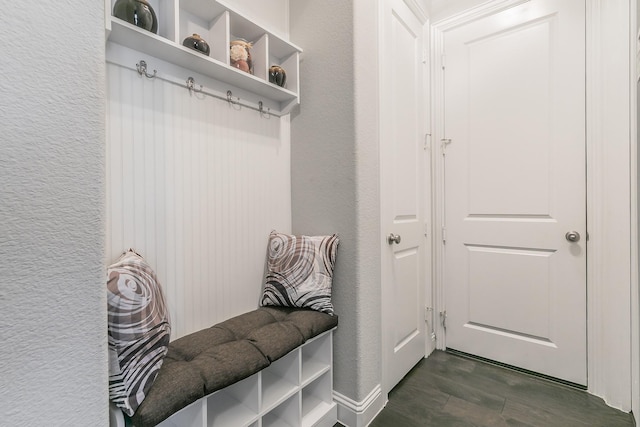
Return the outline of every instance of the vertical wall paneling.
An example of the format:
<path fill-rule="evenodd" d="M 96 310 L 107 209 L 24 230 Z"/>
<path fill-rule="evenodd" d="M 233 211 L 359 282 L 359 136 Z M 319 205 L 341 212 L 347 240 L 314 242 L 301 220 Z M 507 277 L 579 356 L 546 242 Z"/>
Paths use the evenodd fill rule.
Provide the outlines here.
<path fill-rule="evenodd" d="M 257 307 L 262 286 L 268 234 L 273 229 L 289 231 L 291 227 L 289 118 L 268 117 L 246 108 L 238 108 L 218 99 L 189 91 L 167 80 L 142 78 L 130 67 L 108 61 L 107 160 L 107 263 L 111 262 L 131 246 L 144 256 L 154 268 L 165 292 L 171 314 L 174 339 L 240 313 Z M 172 73 L 170 80 L 184 80 L 194 73 L 164 64 L 152 58 L 144 59 L 163 76 Z M 194 76 L 198 84 L 207 86 L 216 84 L 201 76 Z"/>

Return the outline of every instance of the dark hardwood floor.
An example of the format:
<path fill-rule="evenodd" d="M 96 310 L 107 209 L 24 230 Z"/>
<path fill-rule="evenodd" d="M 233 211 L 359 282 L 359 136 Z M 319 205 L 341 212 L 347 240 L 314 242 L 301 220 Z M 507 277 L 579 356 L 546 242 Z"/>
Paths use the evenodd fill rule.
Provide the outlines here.
<path fill-rule="evenodd" d="M 604 427 L 630 427 L 635 425 L 631 415 L 609 407 L 600 399 L 581 390 L 502 367 L 437 350 L 429 358 L 421 360 L 391 392 L 388 404 L 369 426 L 374 427 L 422 427 L 426 426 L 443 427 L 504 427 L 572 427 L 577 426 Z"/>

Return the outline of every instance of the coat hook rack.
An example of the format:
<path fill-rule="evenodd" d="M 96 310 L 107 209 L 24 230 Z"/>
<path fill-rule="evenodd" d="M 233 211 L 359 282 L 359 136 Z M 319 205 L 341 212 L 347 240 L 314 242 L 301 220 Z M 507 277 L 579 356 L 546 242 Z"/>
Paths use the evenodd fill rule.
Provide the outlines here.
<path fill-rule="evenodd" d="M 186 87 L 189 91 L 190 95 L 197 94 L 206 95 L 221 100 L 226 100 L 230 107 L 239 111 L 244 107 L 258 112 L 262 118 L 269 119 L 273 116 L 278 117 L 283 116 L 277 112 L 272 112 L 270 107 L 266 107 L 262 99 L 256 103 L 247 101 L 242 101 L 240 97 L 234 96 L 231 90 L 226 90 L 226 97 L 224 92 L 220 92 L 208 90 L 201 84 L 197 84 L 191 75 L 185 80 L 181 81 L 170 76 L 157 75 L 157 70 L 154 69 L 152 74 L 148 72 L 148 65 L 145 60 L 140 60 L 136 65 L 136 70 L 139 75 L 151 79 L 157 78 L 177 86 Z"/>
<path fill-rule="evenodd" d="M 144 75 L 146 77 L 150 79 L 155 78 L 157 73 L 157 70 L 153 69 L 153 74 L 149 74 L 147 71 L 147 65 L 146 61 L 142 60 L 140 60 L 136 65 L 137 71 L 140 75 Z"/>

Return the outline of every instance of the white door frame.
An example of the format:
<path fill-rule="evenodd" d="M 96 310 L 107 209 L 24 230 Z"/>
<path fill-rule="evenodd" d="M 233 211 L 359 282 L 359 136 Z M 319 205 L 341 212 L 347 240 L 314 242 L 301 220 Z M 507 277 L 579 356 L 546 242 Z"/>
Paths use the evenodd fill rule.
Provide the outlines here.
<path fill-rule="evenodd" d="M 631 329 L 632 361 L 631 369 L 632 375 L 632 401 L 631 406 L 636 424 L 640 426 L 640 314 L 639 263 L 638 194 L 639 189 L 638 184 L 638 159 L 639 151 L 637 146 L 638 142 L 638 95 L 637 88 L 640 81 L 640 31 L 636 32 L 639 24 L 637 18 L 640 5 L 640 0 L 631 0 L 630 5 L 630 78 L 631 99 L 630 106 L 630 116 L 631 126 L 630 130 L 631 144 L 630 154 L 631 182 L 631 280 Z"/>
<path fill-rule="evenodd" d="M 631 408 L 632 383 L 631 378 L 631 311 L 632 249 L 638 246 L 638 237 L 632 234 L 631 191 L 631 178 L 635 177 L 636 159 L 629 160 L 631 152 L 631 106 L 629 28 L 630 0 L 586 0 L 586 36 L 587 58 L 586 68 L 587 124 L 586 135 L 587 177 L 587 228 L 589 235 L 587 267 L 588 392 L 603 398 L 609 405 L 628 412 Z M 448 29 L 523 3 L 530 0 L 494 0 L 433 24 L 432 29 L 432 76 L 433 170 L 434 192 L 433 233 L 434 237 L 433 262 L 436 313 L 444 312 L 443 263 L 442 227 L 444 215 L 444 165 L 440 140 L 447 137 L 443 133 L 443 36 Z M 443 325 L 439 323 L 436 328 L 437 348 L 444 349 L 446 345 Z"/>

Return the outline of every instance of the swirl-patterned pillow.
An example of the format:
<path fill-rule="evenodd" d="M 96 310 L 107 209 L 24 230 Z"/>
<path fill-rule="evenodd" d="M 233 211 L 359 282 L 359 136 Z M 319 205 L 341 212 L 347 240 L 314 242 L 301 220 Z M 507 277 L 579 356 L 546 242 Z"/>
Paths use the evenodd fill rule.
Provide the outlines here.
<path fill-rule="evenodd" d="M 109 373 L 109 398 L 127 415 L 132 416 L 145 397 L 149 389 L 153 383 L 166 355 L 170 339 L 170 320 L 162 290 L 152 269 L 143 258 L 130 249 L 107 269 Z"/>
<path fill-rule="evenodd" d="M 339 239 L 336 234 L 325 236 L 297 236 L 274 232 L 270 233 L 268 248 L 268 270 L 262 298 L 262 305 L 281 306 L 307 308 L 333 315 L 334 310 L 331 299 L 332 279 Z"/>

